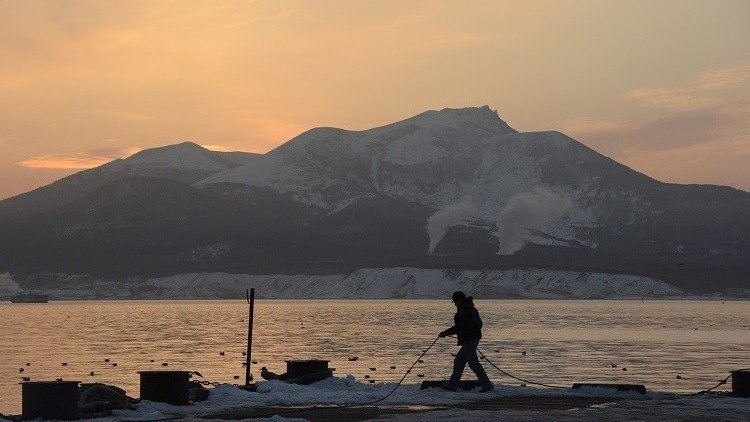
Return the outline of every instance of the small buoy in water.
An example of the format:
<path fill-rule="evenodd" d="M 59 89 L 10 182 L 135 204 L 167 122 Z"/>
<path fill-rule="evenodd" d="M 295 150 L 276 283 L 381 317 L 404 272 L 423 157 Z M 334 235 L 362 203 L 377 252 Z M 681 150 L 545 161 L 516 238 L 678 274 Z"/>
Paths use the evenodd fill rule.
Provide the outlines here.
<path fill-rule="evenodd" d="M 234 375 L 234 377 L 232 377 L 236 380 L 239 379 L 239 375 Z"/>
<path fill-rule="evenodd" d="M 60 365 L 65 366 L 69 365 L 66 363 L 68 362 L 64 362 Z"/>
<path fill-rule="evenodd" d="M 105 358 L 104 361 L 105 362 L 110 362 L 110 359 L 109 358 Z"/>
<path fill-rule="evenodd" d="M 364 375 L 365 380 L 366 379 L 369 379 L 370 377 L 370 375 Z"/>
<path fill-rule="evenodd" d="M 370 369 L 370 371 L 376 371 L 376 368 L 373 367 L 368 369 Z"/>
<path fill-rule="evenodd" d="M 223 351 L 222 351 L 218 353 L 222 356 L 225 356 L 225 352 Z"/>
<path fill-rule="evenodd" d="M 114 367 L 117 367 L 118 364 L 116 363 L 112 363 L 113 368 Z"/>
<path fill-rule="evenodd" d="M 92 370 L 89 374 L 89 376 L 94 376 L 95 374 Z"/>
<path fill-rule="evenodd" d="M 396 368 L 395 364 L 394 366 L 391 366 L 390 369 L 395 370 Z"/>
<path fill-rule="evenodd" d="M 623 367 L 622 370 L 623 371 L 627 371 L 627 368 Z"/>
<path fill-rule="evenodd" d="M 165 367 L 169 365 L 168 364 L 167 362 L 163 362 L 165 363 L 161 363 L 163 364 L 161 365 Z"/>
<path fill-rule="evenodd" d="M 677 375 L 676 378 L 677 379 L 682 379 L 681 375 Z"/>

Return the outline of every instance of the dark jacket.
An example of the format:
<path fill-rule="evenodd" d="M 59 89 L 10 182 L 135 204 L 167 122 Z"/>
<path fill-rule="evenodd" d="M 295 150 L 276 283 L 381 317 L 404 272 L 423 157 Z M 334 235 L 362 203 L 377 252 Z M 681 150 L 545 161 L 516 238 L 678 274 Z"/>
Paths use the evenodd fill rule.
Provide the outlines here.
<path fill-rule="evenodd" d="M 478 312 L 473 303 L 473 299 L 470 295 L 458 305 L 456 314 L 454 316 L 454 326 L 444 331 L 444 335 L 456 335 L 458 339 L 458 344 L 461 345 L 464 341 L 482 338 L 481 329 L 483 324 Z"/>

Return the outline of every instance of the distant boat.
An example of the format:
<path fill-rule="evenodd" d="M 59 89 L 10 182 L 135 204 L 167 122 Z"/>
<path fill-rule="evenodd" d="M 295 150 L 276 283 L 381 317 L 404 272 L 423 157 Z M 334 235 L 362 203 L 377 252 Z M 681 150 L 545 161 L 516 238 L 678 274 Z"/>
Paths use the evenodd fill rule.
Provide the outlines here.
<path fill-rule="evenodd" d="M 39 293 L 35 293 L 25 292 L 20 294 L 16 295 L 10 297 L 10 301 L 13 303 L 47 303 L 50 296 Z"/>

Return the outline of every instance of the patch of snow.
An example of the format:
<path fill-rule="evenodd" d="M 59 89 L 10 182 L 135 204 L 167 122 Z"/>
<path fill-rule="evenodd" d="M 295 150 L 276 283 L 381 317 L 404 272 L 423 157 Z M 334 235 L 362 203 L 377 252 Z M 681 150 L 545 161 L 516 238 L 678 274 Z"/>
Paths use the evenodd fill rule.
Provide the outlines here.
<path fill-rule="evenodd" d="M 493 298 L 516 297 L 545 299 L 584 298 L 669 297 L 683 294 L 680 289 L 658 280 L 630 275 L 563 271 L 545 269 L 503 270 L 484 271 L 470 270 L 449 273 L 443 270 L 395 267 L 378 269 L 366 267 L 344 275 L 288 275 L 282 274 L 260 275 L 213 273 L 197 273 L 181 274 L 147 280 L 134 294 L 152 298 L 175 299 L 189 298 L 204 299 L 242 297 L 246 288 L 254 287 L 259 297 L 279 299 L 386 299 L 393 298 L 416 299 L 431 299 L 448 297 L 455 289 L 480 298 Z"/>

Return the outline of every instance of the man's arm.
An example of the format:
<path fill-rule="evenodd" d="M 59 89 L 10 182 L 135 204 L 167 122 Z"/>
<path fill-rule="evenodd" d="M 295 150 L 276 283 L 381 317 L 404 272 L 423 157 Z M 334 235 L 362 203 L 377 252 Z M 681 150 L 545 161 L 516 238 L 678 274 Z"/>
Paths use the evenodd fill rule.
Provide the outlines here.
<path fill-rule="evenodd" d="M 446 337 L 451 335 L 455 335 L 458 331 L 458 328 L 455 326 L 452 327 L 447 329 L 443 331 L 439 334 L 439 337 Z"/>

